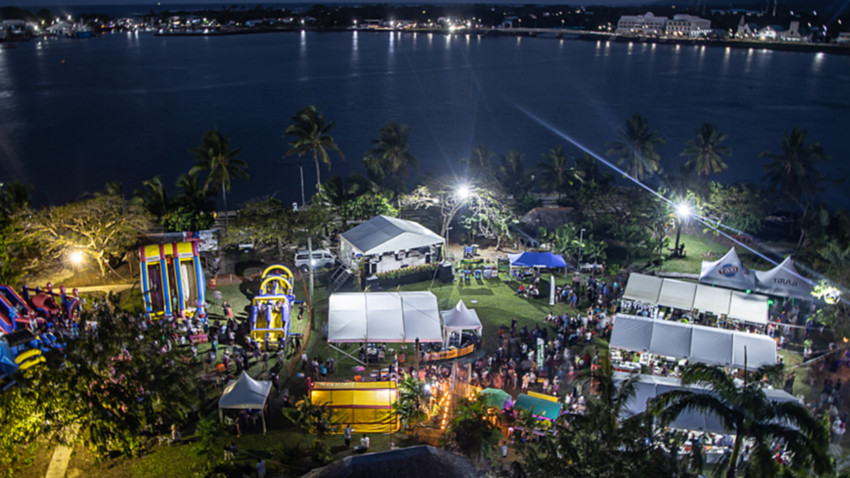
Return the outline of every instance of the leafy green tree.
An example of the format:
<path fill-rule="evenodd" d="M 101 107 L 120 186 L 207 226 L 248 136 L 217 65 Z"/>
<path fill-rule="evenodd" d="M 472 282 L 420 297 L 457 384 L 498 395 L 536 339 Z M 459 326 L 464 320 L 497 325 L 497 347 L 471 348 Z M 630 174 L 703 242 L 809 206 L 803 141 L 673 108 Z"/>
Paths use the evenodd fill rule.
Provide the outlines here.
<path fill-rule="evenodd" d="M 407 176 L 410 170 L 418 168 L 418 160 L 409 150 L 408 140 L 410 132 L 409 126 L 392 120 L 381 128 L 378 135 L 378 139 L 372 141 L 373 149 L 367 152 L 367 158 L 373 158 L 372 161 L 376 161 L 372 167 L 382 167 L 384 177 L 389 176 L 393 177 L 392 189 L 398 192 L 403 191 L 405 187 L 403 177 Z"/>
<path fill-rule="evenodd" d="M 423 384 L 411 375 L 405 375 L 404 379 L 398 382 L 398 386 L 399 396 L 397 401 L 392 404 L 404 429 L 409 430 L 418 422 L 425 419 L 427 415 L 424 404 L 426 398 L 422 388 Z"/>
<path fill-rule="evenodd" d="M 347 220 L 367 220 L 377 215 L 383 215 L 391 217 L 397 217 L 399 212 L 389 201 L 387 198 L 379 194 L 364 194 L 346 202 L 339 209 L 339 215 Z"/>
<path fill-rule="evenodd" d="M 329 133 L 335 122 L 326 122 L 324 115 L 313 105 L 309 105 L 296 113 L 291 119 L 294 122 L 285 129 L 284 137 L 289 136 L 294 138 L 289 144 L 291 148 L 286 154 L 300 157 L 307 153 L 311 153 L 315 164 L 317 176 L 317 189 L 321 186 L 320 169 L 320 161 L 327 165 L 329 171 L 331 166 L 330 152 L 336 151 L 342 160 L 344 157 L 335 141 Z"/>
<path fill-rule="evenodd" d="M 329 434 L 335 431 L 336 427 L 333 423 L 333 410 L 327 407 L 328 404 L 313 404 L 308 396 L 303 400 L 294 408 L 283 408 L 282 411 L 285 417 L 287 418 L 307 435 L 313 437 L 313 441 L 312 448 L 314 456 L 320 463 L 328 463 L 332 458 L 326 439 Z"/>
<path fill-rule="evenodd" d="M 538 175 L 537 175 L 538 181 L 543 190 L 547 192 L 557 192 L 559 202 L 563 193 L 576 182 L 580 181 L 580 177 L 575 169 L 569 166 L 569 159 L 562 146 L 558 145 L 542 155 L 544 159 L 537 164 Z"/>
<path fill-rule="evenodd" d="M 725 171 L 728 167 L 721 156 L 731 156 L 731 149 L 723 144 L 728 136 L 720 132 L 716 126 L 708 123 L 704 123 L 695 131 L 696 136 L 687 142 L 686 146 L 681 155 L 690 159 L 684 165 L 686 169 L 694 171 L 701 176 L 707 176 Z"/>
<path fill-rule="evenodd" d="M 776 442 L 787 447 L 792 456 L 791 469 L 801 472 L 813 472 L 818 476 L 826 476 L 834 471 L 834 464 L 828 453 L 829 431 L 812 416 L 805 407 L 796 402 L 773 402 L 765 395 L 763 382 L 748 380 L 748 374 L 744 374 L 745 380 L 743 387 L 738 387 L 722 368 L 700 363 L 687 365 L 682 375 L 682 385 L 697 385 L 710 391 L 674 390 L 657 396 L 652 407 L 664 423 L 668 423 L 687 410 L 713 414 L 729 430 L 735 433 L 735 441 L 726 474 L 728 478 L 737 476 L 739 456 L 744 441 L 752 441 L 751 459 L 743 463 L 747 476 L 777 476 L 781 468 L 772 458 L 771 445 Z M 758 368 L 752 376 L 757 377 L 776 373 L 776 366 Z"/>
<path fill-rule="evenodd" d="M 96 262 L 102 275 L 106 275 L 107 269 L 112 269 L 110 262 L 124 258 L 128 249 L 136 243 L 139 234 L 150 230 L 153 224 L 152 216 L 140 206 L 117 196 L 102 194 L 98 194 L 91 198 L 58 206 L 52 206 L 33 211 L 23 211 L 16 216 L 15 227 L 15 239 L 26 243 L 30 243 L 48 259 L 60 260 L 63 255 L 73 250 L 78 250 Z"/>
<path fill-rule="evenodd" d="M 30 185 L 17 180 L 14 180 L 8 183 L 0 183 L 0 213 L 6 222 L 18 212 L 30 206 L 33 187 Z"/>
<path fill-rule="evenodd" d="M 138 189 L 133 192 L 133 201 L 139 204 L 154 216 L 159 219 L 166 215 L 169 209 L 169 201 L 165 187 L 161 180 L 161 176 L 159 175 L 142 182 L 142 189 Z"/>
<path fill-rule="evenodd" d="M 461 159 L 461 163 L 466 169 L 467 178 L 476 178 L 477 183 L 487 186 L 494 182 L 494 172 L 497 168 L 495 162 L 495 154 L 489 151 L 485 145 L 480 145 L 471 150 L 469 157 Z"/>
<path fill-rule="evenodd" d="M 92 314 L 84 312 L 80 326 L 81 336 L 66 343 L 62 351 L 52 350 L 45 353 L 46 363 L 23 372 L 28 376 L 18 381 L 19 385 L 0 395 L 0 424 L 5 432 L 0 437 L 5 450 L 13 449 L 14 444 L 25 444 L 40 438 L 66 440 L 76 434 L 100 458 L 109 454 L 136 455 L 141 452 L 143 435 L 158 424 L 183 423 L 191 411 L 200 405 L 192 375 L 198 371 L 182 361 L 176 348 L 167 348 L 164 341 L 171 337 L 170 325 L 163 321 L 155 321 L 144 329 L 128 314 L 102 307 Z M 97 323 L 96 329 L 88 330 L 87 323 Z"/>
<path fill-rule="evenodd" d="M 491 456 L 499 442 L 501 434 L 497 425 L 488 420 L 488 408 L 485 401 L 476 396 L 472 399 L 461 399 L 456 408 L 454 418 L 450 421 L 447 432 L 447 438 L 449 442 L 457 447 L 460 452 L 468 457 L 476 463 L 480 463 L 483 457 Z"/>
<path fill-rule="evenodd" d="M 202 211 L 198 211 L 186 205 L 178 205 L 167 212 L 161 219 L 160 224 L 169 232 L 198 231 L 208 229 L 214 225 L 215 221 L 213 214 Z"/>
<path fill-rule="evenodd" d="M 655 150 L 656 146 L 665 144 L 665 140 L 657 130 L 651 130 L 647 119 L 639 114 L 635 114 L 626 121 L 626 127 L 618 132 L 617 140 L 607 143 L 608 150 L 606 154 L 610 156 L 614 155 L 619 157 L 618 164 L 626 166 L 628 174 L 641 182 L 646 176 L 654 174 L 660 171 L 660 157 Z"/>
<path fill-rule="evenodd" d="M 702 214 L 715 222 L 750 234 L 757 234 L 764 228 L 764 220 L 768 212 L 769 200 L 762 190 L 750 184 L 740 184 L 725 185 L 712 181 L 709 185 L 709 195 L 703 203 Z"/>
<path fill-rule="evenodd" d="M 231 191 L 231 179 L 248 178 L 247 165 L 243 160 L 237 158 L 241 148 L 231 149 L 231 142 L 229 137 L 224 137 L 218 130 L 210 130 L 203 136 L 201 144 L 197 147 L 189 150 L 195 157 L 196 164 L 190 169 L 188 174 L 192 176 L 204 171 L 209 172 L 203 186 L 205 191 L 210 191 L 212 185 L 221 191 L 225 212 L 225 232 L 227 228 L 227 192 Z"/>
<path fill-rule="evenodd" d="M 181 174 L 176 181 L 176 185 L 180 190 L 174 199 L 172 206 L 184 206 L 198 213 L 213 212 L 215 206 L 211 199 L 212 191 L 207 190 L 201 185 L 197 174 Z"/>

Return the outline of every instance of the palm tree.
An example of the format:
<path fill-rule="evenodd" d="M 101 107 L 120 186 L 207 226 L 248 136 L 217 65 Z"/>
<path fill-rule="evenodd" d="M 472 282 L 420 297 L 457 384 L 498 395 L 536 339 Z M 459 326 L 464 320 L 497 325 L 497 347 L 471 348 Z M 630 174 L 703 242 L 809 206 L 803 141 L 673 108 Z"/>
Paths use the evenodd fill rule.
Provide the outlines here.
<path fill-rule="evenodd" d="M 497 446 L 501 435 L 498 426 L 488 419 L 488 407 L 485 401 L 476 395 L 473 399 L 462 398 L 455 410 L 455 417 L 450 422 L 447 433 L 449 440 L 455 444 L 461 453 L 467 456 L 475 463 L 479 463 L 482 457 L 489 455 Z"/>
<path fill-rule="evenodd" d="M 655 397 L 652 407 L 664 423 L 668 423 L 687 410 L 713 414 L 729 430 L 735 433 L 735 441 L 727 470 L 727 478 L 735 478 L 742 444 L 746 439 L 754 443 L 751 458 L 745 465 L 751 471 L 761 471 L 766 476 L 777 476 L 778 464 L 772 460 L 771 445 L 775 442 L 785 445 L 792 455 L 792 467 L 802 471 L 810 467 L 820 477 L 832 472 L 833 464 L 828 455 L 828 444 L 829 432 L 801 405 L 795 401 L 777 402 L 769 400 L 759 382 L 748 382 L 746 373 L 743 387 L 739 388 L 722 368 L 695 362 L 685 368 L 681 381 L 683 385 L 694 385 L 708 390 L 674 390 Z M 752 374 L 757 377 L 776 374 L 777 366 L 763 366 Z"/>
<path fill-rule="evenodd" d="M 133 192 L 133 201 L 141 205 L 149 212 L 158 218 L 161 218 L 168 212 L 169 204 L 165 187 L 161 180 L 161 176 L 158 175 L 142 182 L 143 189 L 138 189 Z"/>
<path fill-rule="evenodd" d="M 501 163 L 497 171 L 497 180 L 507 194 L 511 195 L 517 201 L 528 193 L 534 177 L 525 169 L 525 155 L 517 151 L 509 151 L 506 155 L 501 157 Z"/>
<path fill-rule="evenodd" d="M 181 190 L 175 198 L 175 202 L 187 206 L 197 212 L 203 212 L 211 210 L 214 206 L 210 201 L 211 191 L 205 190 L 199 181 L 197 174 L 193 175 L 189 174 L 181 174 L 176 181 L 176 186 Z"/>
<path fill-rule="evenodd" d="M 564 150 L 562 145 L 551 148 L 547 153 L 542 154 L 543 160 L 537 163 L 537 167 L 539 174 L 538 180 L 542 188 L 547 192 L 557 192 L 559 201 L 560 201 L 562 192 L 568 187 L 572 185 L 574 181 L 580 179 L 575 169 L 568 166 L 569 159 Z"/>
<path fill-rule="evenodd" d="M 231 149 L 230 137 L 225 137 L 218 131 L 214 129 L 205 133 L 199 146 L 189 150 L 195 157 L 196 164 L 189 171 L 189 175 L 195 175 L 202 171 L 209 171 L 203 187 L 204 191 L 211 191 L 210 186 L 214 185 L 221 190 L 225 212 L 225 233 L 227 229 L 227 209 L 226 194 L 231 188 L 231 179 L 248 178 L 247 165 L 244 161 L 236 158 L 241 148 Z"/>
<path fill-rule="evenodd" d="M 759 156 L 768 158 L 768 162 L 764 166 L 765 174 L 764 178 L 768 180 L 770 187 L 778 190 L 792 197 L 796 197 L 816 192 L 817 184 L 825 178 L 815 167 L 818 162 L 831 160 L 831 156 L 827 154 L 821 145 L 817 142 L 806 144 L 807 131 L 794 127 L 791 132 L 784 135 L 782 145 L 782 153 L 763 152 Z"/>
<path fill-rule="evenodd" d="M 329 171 L 331 166 L 329 151 L 336 151 L 341 159 L 345 159 L 335 141 L 329 133 L 336 121 L 327 123 L 323 114 L 313 105 L 309 105 L 295 114 L 292 118 L 293 123 L 286 128 L 284 137 L 289 136 L 295 137 L 289 144 L 292 148 L 285 154 L 289 155 L 296 154 L 300 157 L 309 152 L 313 155 L 317 176 L 317 189 L 321 186 L 320 169 L 320 161 L 326 164 Z"/>
<path fill-rule="evenodd" d="M 393 405 L 399 417 L 401 423 L 405 430 L 409 429 L 417 422 L 427 417 L 424 406 L 425 396 L 422 387 L 423 384 L 417 380 L 414 376 L 406 374 L 403 380 L 398 383 L 399 398 Z"/>
<path fill-rule="evenodd" d="M 461 159 L 461 164 L 466 168 L 468 177 L 474 177 L 478 179 L 479 184 L 486 184 L 492 182 L 494 171 L 494 164 L 495 154 L 489 151 L 485 145 L 481 145 L 472 149 L 468 158 Z"/>
<path fill-rule="evenodd" d="M 418 168 L 418 159 L 408 151 L 408 139 L 410 132 L 409 126 L 392 120 L 380 129 L 377 140 L 370 141 L 375 147 L 366 153 L 368 160 L 367 167 L 371 172 L 379 168 L 384 171 L 377 175 L 392 176 L 393 180 L 390 188 L 400 193 L 404 188 L 404 181 L 401 176 L 407 176 L 409 170 Z"/>
<path fill-rule="evenodd" d="M 660 168 L 660 157 L 655 150 L 655 146 L 664 144 L 665 140 L 657 130 L 650 130 L 648 119 L 636 113 L 626 121 L 626 128 L 618 132 L 618 139 L 606 144 L 609 148 L 606 154 L 619 156 L 618 164 L 625 164 L 631 177 L 641 181 L 645 176 L 658 172 Z"/>
<path fill-rule="evenodd" d="M 719 173 L 729 168 L 723 160 L 721 156 L 731 156 L 731 148 L 721 144 L 727 139 L 728 135 L 721 133 L 716 126 L 708 123 L 704 123 L 695 131 L 696 135 L 695 138 L 688 141 L 681 155 L 691 158 L 684 165 L 686 169 L 696 171 L 698 175 L 707 177 L 713 173 Z"/>

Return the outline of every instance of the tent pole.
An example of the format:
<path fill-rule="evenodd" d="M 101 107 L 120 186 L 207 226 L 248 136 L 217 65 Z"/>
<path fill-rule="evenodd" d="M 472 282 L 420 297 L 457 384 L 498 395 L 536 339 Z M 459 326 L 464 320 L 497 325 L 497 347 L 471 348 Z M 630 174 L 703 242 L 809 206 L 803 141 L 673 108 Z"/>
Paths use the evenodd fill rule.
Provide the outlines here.
<path fill-rule="evenodd" d="M 223 413 L 221 408 L 219 408 L 219 413 L 220 423 L 223 423 Z"/>
<path fill-rule="evenodd" d="M 365 366 L 367 365 L 366 363 L 362 361 L 358 358 L 333 345 L 332 343 L 328 342 L 327 345 L 333 349 L 339 352 L 361 364 Z"/>
<path fill-rule="evenodd" d="M 261 411 L 261 416 L 263 427 L 263 434 L 265 435 L 267 431 L 264 411 Z"/>

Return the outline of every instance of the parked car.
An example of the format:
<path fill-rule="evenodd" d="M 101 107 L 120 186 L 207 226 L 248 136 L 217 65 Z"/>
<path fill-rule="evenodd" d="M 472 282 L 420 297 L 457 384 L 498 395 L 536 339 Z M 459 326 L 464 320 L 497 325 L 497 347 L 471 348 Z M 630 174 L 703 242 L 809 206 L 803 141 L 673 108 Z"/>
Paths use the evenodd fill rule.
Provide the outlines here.
<path fill-rule="evenodd" d="M 314 270 L 333 266 L 336 262 L 335 256 L 329 251 L 325 249 L 317 249 L 312 251 L 312 263 Z M 309 251 L 305 249 L 298 249 L 296 253 L 294 262 L 297 269 L 304 273 L 308 272 L 309 268 Z"/>

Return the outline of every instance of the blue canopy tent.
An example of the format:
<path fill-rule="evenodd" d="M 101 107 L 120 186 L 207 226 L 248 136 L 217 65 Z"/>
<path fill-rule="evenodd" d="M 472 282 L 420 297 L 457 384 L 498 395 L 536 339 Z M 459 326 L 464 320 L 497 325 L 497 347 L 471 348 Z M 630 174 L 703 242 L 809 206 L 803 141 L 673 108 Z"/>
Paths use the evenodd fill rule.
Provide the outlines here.
<path fill-rule="evenodd" d="M 555 268 L 563 268 L 567 266 L 566 262 L 561 255 L 554 254 L 550 252 L 525 252 L 516 254 L 508 254 L 511 267 Z"/>

